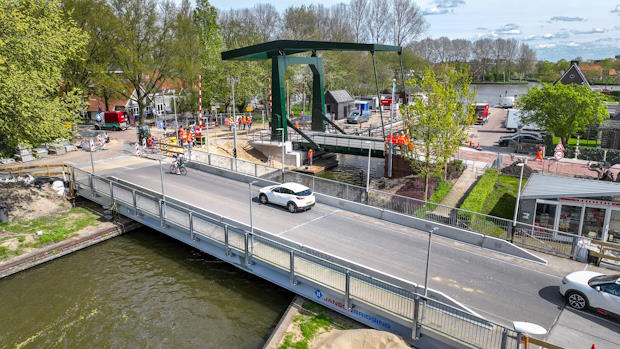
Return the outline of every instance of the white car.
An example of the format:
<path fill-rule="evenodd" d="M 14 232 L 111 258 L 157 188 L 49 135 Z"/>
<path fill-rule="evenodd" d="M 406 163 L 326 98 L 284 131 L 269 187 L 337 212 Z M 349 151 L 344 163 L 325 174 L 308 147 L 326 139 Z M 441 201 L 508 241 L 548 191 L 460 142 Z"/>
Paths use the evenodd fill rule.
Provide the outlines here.
<path fill-rule="evenodd" d="M 574 308 L 580 310 L 590 307 L 596 309 L 602 313 L 610 312 L 620 316 L 620 274 L 612 275 L 605 275 L 600 273 L 589 271 L 576 271 L 565 276 L 560 287 L 560 293 L 565 296 L 569 305 Z"/>
<path fill-rule="evenodd" d="M 296 212 L 299 210 L 306 210 L 315 205 L 315 196 L 311 189 L 298 183 L 283 183 L 283 184 L 264 187 L 259 190 L 259 201 L 263 204 L 271 203 L 284 206 L 292 213 Z"/>

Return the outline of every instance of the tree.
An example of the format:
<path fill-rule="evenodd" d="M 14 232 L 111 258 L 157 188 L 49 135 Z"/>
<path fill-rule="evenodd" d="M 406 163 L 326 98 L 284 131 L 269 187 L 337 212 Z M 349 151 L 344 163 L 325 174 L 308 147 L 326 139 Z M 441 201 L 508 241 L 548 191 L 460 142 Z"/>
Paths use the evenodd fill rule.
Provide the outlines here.
<path fill-rule="evenodd" d="M 534 51 L 526 44 L 522 43 L 519 47 L 519 51 L 517 61 L 517 67 L 519 71 L 521 81 L 528 74 L 533 70 L 536 60 L 536 56 Z"/>
<path fill-rule="evenodd" d="M 171 2 L 152 0 L 112 0 L 112 7 L 119 24 L 116 34 L 117 40 L 116 45 L 109 48 L 120 71 L 118 77 L 128 84 L 128 88 L 121 91 L 122 95 L 136 103 L 141 116 L 140 120 L 142 124 L 147 113 L 146 107 L 152 104 L 154 96 L 160 89 L 165 80 L 173 76 L 175 72 L 174 57 L 178 54 L 175 39 L 175 29 L 177 10 Z"/>
<path fill-rule="evenodd" d="M 276 9 L 272 4 L 266 3 L 261 3 L 254 6 L 252 10 L 255 20 L 257 32 L 259 36 L 261 42 L 268 41 L 276 37 L 277 31 L 277 26 L 280 21 L 280 15 Z"/>
<path fill-rule="evenodd" d="M 393 39 L 394 45 L 400 46 L 414 40 L 424 31 L 426 23 L 419 7 L 412 0 L 392 0 L 392 11 L 394 16 L 393 23 Z"/>
<path fill-rule="evenodd" d="M 79 88 L 63 88 L 62 74 L 66 64 L 82 53 L 88 40 L 87 34 L 78 28 L 73 20 L 64 17 L 60 0 L 5 0 L 0 7 L 0 142 L 6 152 L 14 150 L 17 145 L 35 146 L 60 138 L 69 138 L 72 133 L 72 125 L 78 120 L 82 97 Z"/>
<path fill-rule="evenodd" d="M 360 42 L 365 40 L 366 36 L 366 28 L 365 21 L 367 17 L 368 0 L 351 0 L 349 5 L 350 11 L 350 18 L 353 37 L 356 42 Z"/>
<path fill-rule="evenodd" d="M 405 123 L 405 129 L 410 139 L 415 139 L 417 144 L 412 151 L 408 154 L 413 168 L 423 175 L 425 180 L 425 200 L 428 200 L 428 189 L 429 177 L 440 173 L 442 169 L 446 169 L 448 160 L 463 142 L 466 137 L 469 124 L 474 111 L 472 106 L 473 94 L 469 87 L 471 81 L 467 70 L 458 71 L 447 65 L 442 65 L 437 72 L 431 69 L 427 69 L 422 78 L 415 77 L 407 82 L 409 86 L 422 91 L 428 99 L 416 98 L 407 108 L 403 108 L 403 115 L 409 115 Z"/>
<path fill-rule="evenodd" d="M 559 83 L 555 85 L 545 84 L 540 88 L 533 88 L 526 94 L 520 97 L 516 104 L 523 110 L 522 121 L 525 125 L 534 123 L 549 133 L 561 138 L 563 144 L 567 144 L 569 138 L 578 132 L 584 132 L 587 126 L 600 124 L 610 116 L 604 101 L 602 94 L 591 90 L 589 86 L 572 84 L 566 85 Z"/>
<path fill-rule="evenodd" d="M 367 30 L 369 33 L 370 39 L 372 43 L 383 43 L 389 35 L 390 27 L 389 22 L 392 17 L 391 7 L 387 1 L 383 0 L 370 0 L 369 11 L 366 18 Z"/>
<path fill-rule="evenodd" d="M 286 38 L 293 40 L 316 40 L 320 37 L 317 29 L 318 25 L 318 19 L 312 5 L 308 6 L 303 5 L 299 7 L 294 7 L 292 6 L 286 9 L 284 13 L 284 22 L 283 33 Z"/>

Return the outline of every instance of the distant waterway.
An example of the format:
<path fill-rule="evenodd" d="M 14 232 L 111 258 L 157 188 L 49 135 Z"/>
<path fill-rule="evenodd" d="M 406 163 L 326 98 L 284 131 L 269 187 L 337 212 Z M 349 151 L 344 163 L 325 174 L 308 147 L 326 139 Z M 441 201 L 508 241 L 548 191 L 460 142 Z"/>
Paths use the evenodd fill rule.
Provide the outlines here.
<path fill-rule="evenodd" d="M 0 280 L 0 348 L 261 348 L 292 298 L 292 294 L 270 283 L 210 257 L 184 244 L 150 229 L 144 228 Z"/>
<path fill-rule="evenodd" d="M 366 186 L 366 174 L 368 163 L 368 156 L 361 156 L 345 154 L 337 154 L 337 158 L 339 163 L 337 167 L 321 172 L 317 176 L 360 186 Z M 383 177 L 384 171 L 384 159 L 380 158 L 371 158 L 371 168 L 370 166 L 371 179 L 378 179 Z M 364 172 L 360 175 L 360 170 Z"/>
<path fill-rule="evenodd" d="M 500 96 L 509 96 L 514 97 L 515 95 L 518 97 L 527 93 L 528 89 L 541 85 L 539 83 L 527 82 L 528 83 L 516 84 L 472 84 L 476 91 L 475 101 L 481 103 L 488 103 L 492 106 L 499 105 L 500 100 Z"/>

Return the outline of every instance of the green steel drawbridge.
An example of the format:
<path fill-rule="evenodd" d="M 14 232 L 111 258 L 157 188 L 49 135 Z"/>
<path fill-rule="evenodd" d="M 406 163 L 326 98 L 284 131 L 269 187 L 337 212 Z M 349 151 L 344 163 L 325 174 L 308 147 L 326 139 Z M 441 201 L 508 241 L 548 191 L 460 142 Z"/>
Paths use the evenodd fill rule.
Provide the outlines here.
<path fill-rule="evenodd" d="M 284 133 L 284 138 L 288 140 L 287 127 L 291 127 L 303 136 L 306 137 L 303 133 L 295 128 L 286 117 L 286 104 L 284 88 L 284 75 L 288 65 L 299 64 L 308 64 L 313 74 L 312 111 L 312 131 L 325 132 L 325 126 L 328 122 L 342 133 L 341 129 L 325 116 L 324 86 L 322 58 L 317 56 L 317 51 L 331 50 L 336 51 L 366 51 L 371 53 L 378 97 L 380 100 L 378 85 L 374 52 L 396 52 L 400 55 L 401 75 L 404 89 L 404 75 L 402 63 L 402 48 L 397 46 L 374 44 L 314 41 L 278 40 L 226 51 L 221 54 L 222 60 L 272 60 L 272 119 L 270 123 L 272 141 L 282 139 L 281 129 Z M 297 54 L 311 52 L 311 56 L 291 56 Z M 383 119 L 380 107 L 381 119 L 383 126 Z"/>

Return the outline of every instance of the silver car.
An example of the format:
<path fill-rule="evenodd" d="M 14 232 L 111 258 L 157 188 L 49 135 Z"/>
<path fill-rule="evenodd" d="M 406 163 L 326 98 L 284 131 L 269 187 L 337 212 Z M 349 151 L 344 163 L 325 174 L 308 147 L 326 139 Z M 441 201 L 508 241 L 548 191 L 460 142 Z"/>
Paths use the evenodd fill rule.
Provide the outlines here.
<path fill-rule="evenodd" d="M 589 271 L 578 271 L 569 274 L 563 279 L 560 288 L 560 293 L 566 298 L 569 305 L 573 308 L 580 310 L 591 308 L 597 309 L 598 312 L 605 314 L 610 312 L 620 316 L 620 274 L 612 275 L 605 275 L 600 273 Z"/>
<path fill-rule="evenodd" d="M 370 113 L 369 111 L 361 111 L 355 110 L 357 111 L 352 111 L 347 118 L 347 123 L 354 123 L 358 124 L 369 121 Z"/>

